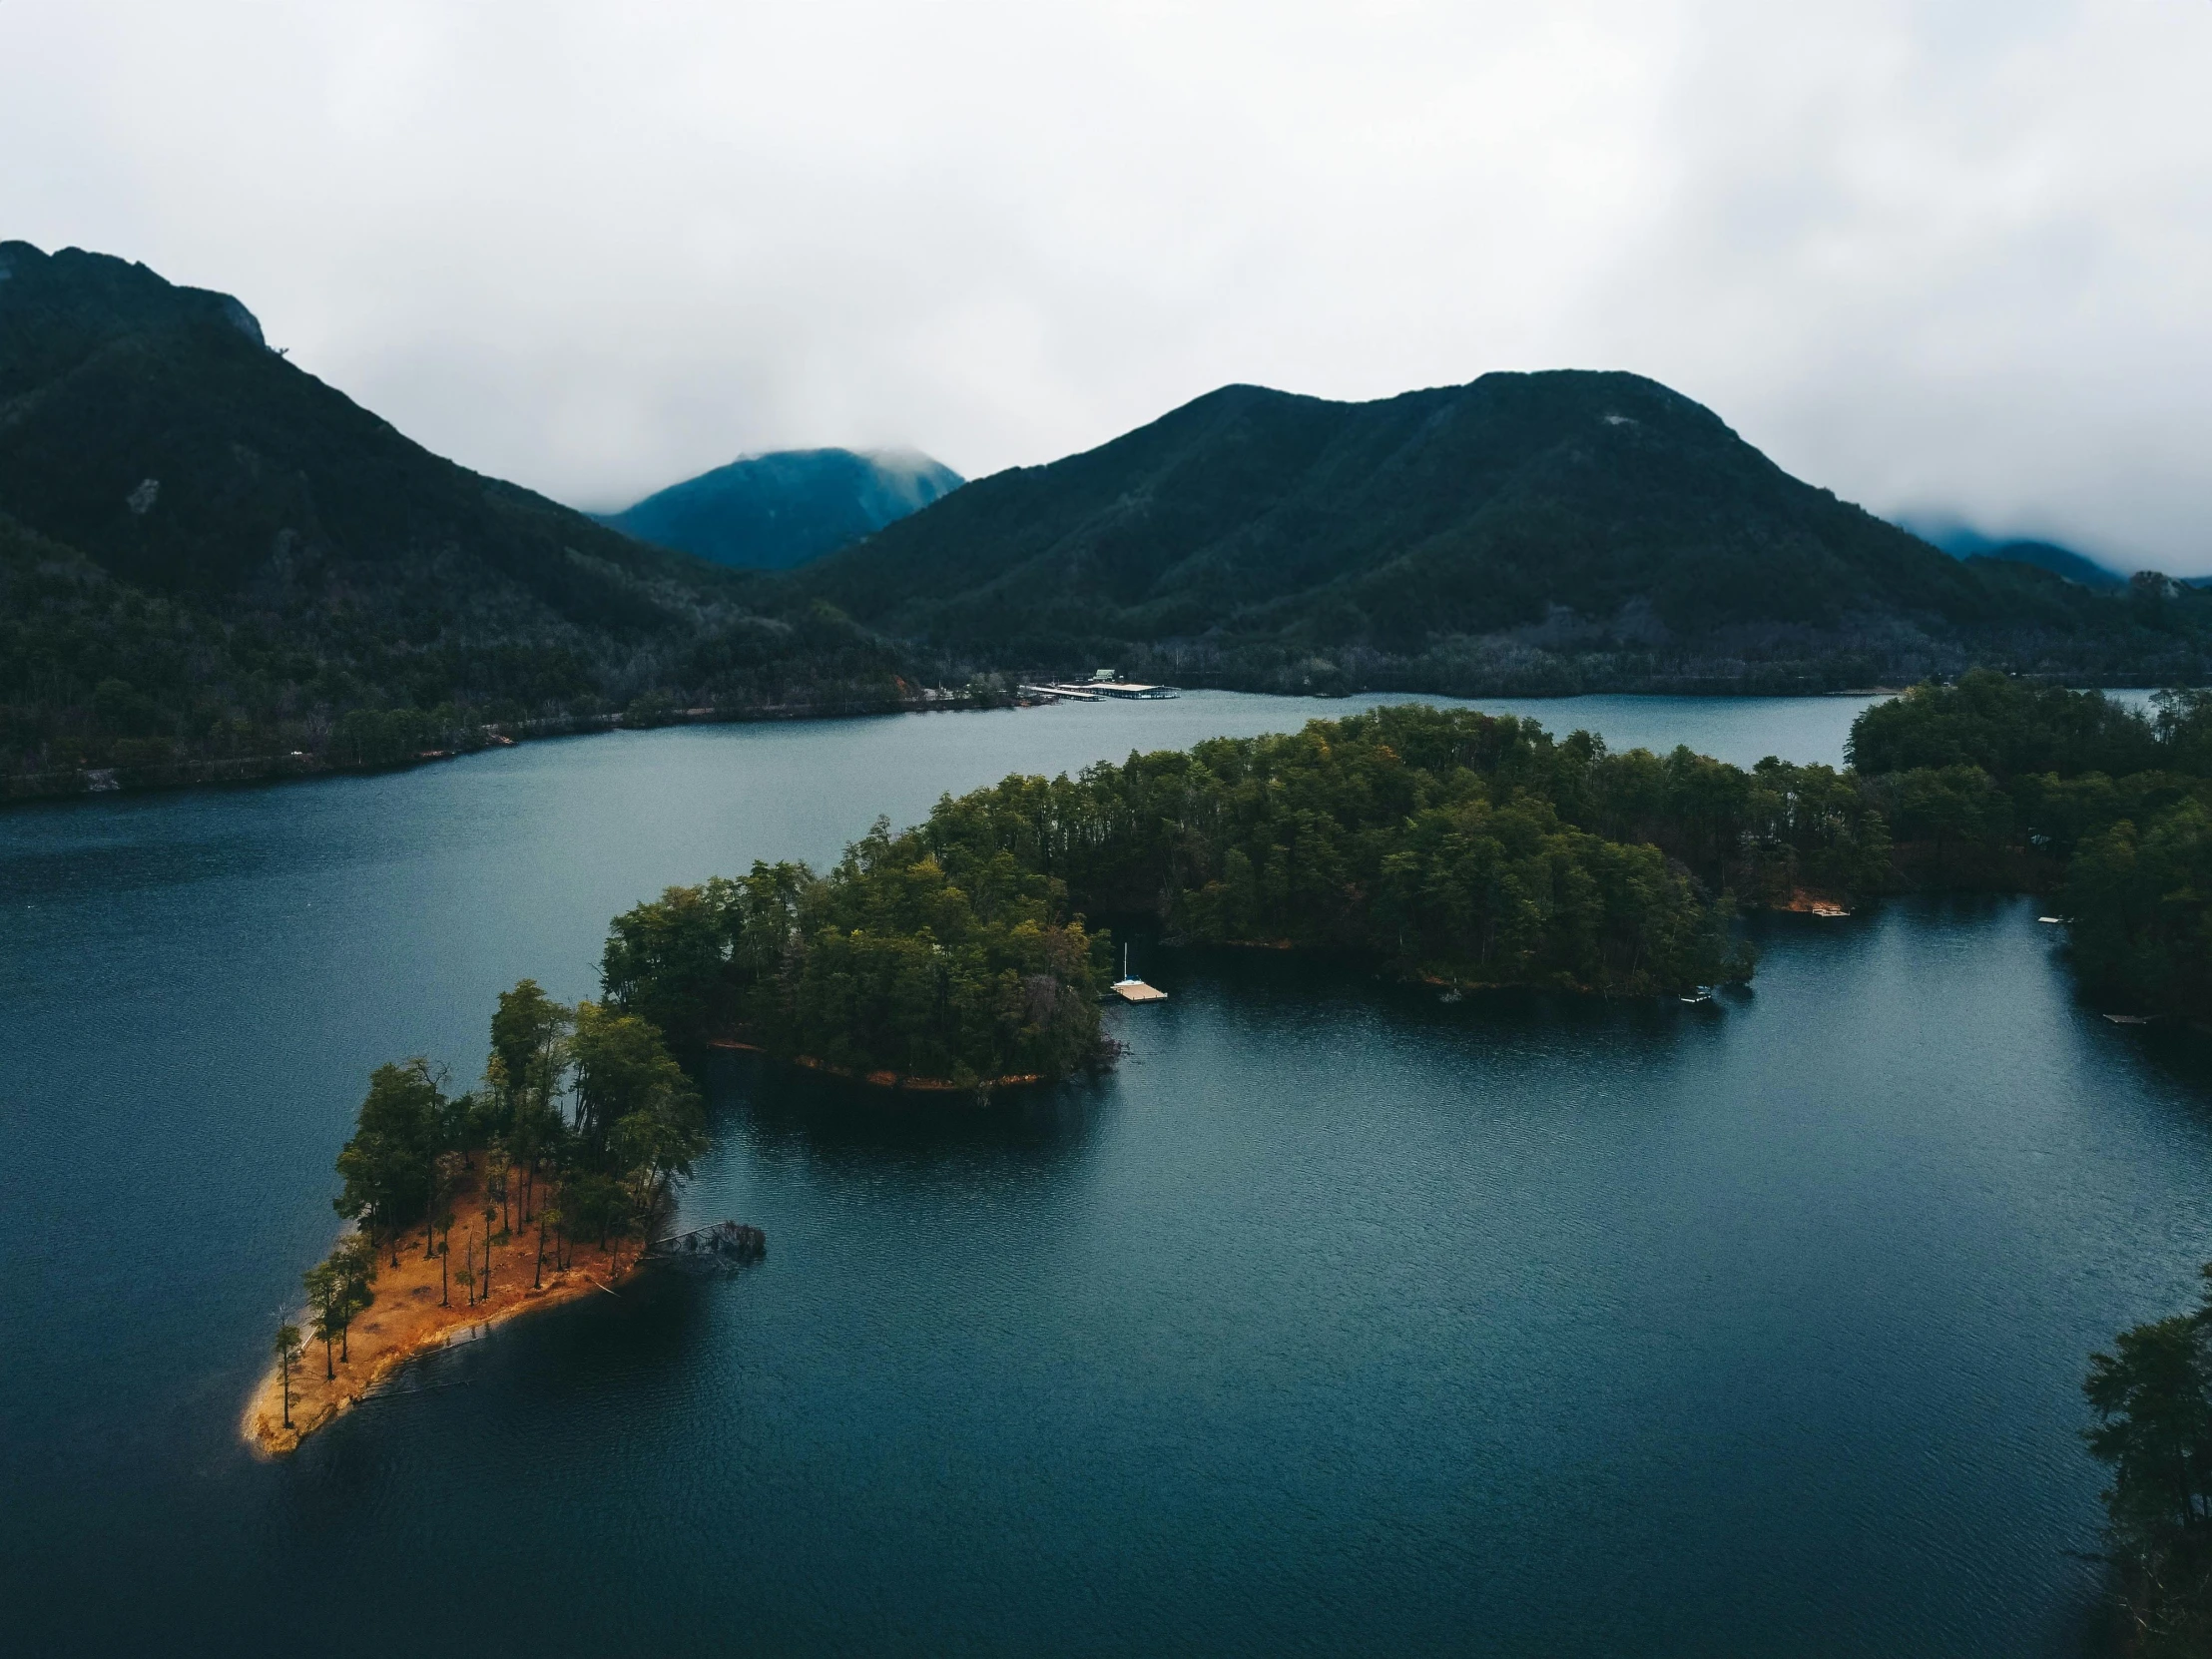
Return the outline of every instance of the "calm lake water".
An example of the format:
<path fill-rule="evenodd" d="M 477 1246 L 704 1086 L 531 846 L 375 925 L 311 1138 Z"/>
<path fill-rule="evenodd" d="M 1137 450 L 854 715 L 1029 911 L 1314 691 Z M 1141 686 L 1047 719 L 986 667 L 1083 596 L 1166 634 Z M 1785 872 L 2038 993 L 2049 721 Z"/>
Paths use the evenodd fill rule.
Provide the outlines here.
<path fill-rule="evenodd" d="M 373 1063 L 422 1051 L 473 1077 L 495 991 L 529 973 L 564 995 L 588 994 L 607 917 L 663 885 L 786 855 L 825 859 L 879 814 L 911 821 L 942 791 L 1359 706 L 1200 694 L 1173 703 L 637 734 L 529 746 L 402 775 L 0 813 L 0 1644 L 17 1653 L 294 1649 L 324 1653 L 2001 1655 L 2074 1653 L 2094 1598 L 2098 1471 L 2077 1444 L 2084 1357 L 2122 1325 L 2179 1306 L 2212 1247 L 2212 1091 L 2193 1056 L 2082 1011 L 2027 903 L 1895 904 L 1868 918 L 1764 922 L 1757 988 L 1704 1009 L 1507 995 L 1459 1004 L 1288 961 L 1137 948 L 1170 1003 L 1114 1015 L 1133 1052 L 1114 1076 L 987 1112 L 873 1102 L 733 1063 L 714 1077 L 715 1144 L 685 1211 L 765 1226 L 770 1260 L 726 1279 L 658 1278 L 430 1361 L 422 1378 L 467 1384 L 363 1408 L 279 1467 L 254 1463 L 234 1435 L 274 1326 L 332 1233 L 330 1164 Z M 1518 707 L 1611 741 L 1836 762 L 1858 703 L 1589 699 Z"/>

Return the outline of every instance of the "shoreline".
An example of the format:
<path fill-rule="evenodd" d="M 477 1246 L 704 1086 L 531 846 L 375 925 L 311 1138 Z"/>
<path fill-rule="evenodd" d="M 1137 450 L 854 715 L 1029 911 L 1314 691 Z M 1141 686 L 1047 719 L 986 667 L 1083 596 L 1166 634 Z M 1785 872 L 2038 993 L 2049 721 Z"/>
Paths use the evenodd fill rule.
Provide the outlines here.
<path fill-rule="evenodd" d="M 450 1238 L 443 1283 L 438 1259 L 423 1257 L 420 1229 L 400 1239 L 398 1269 L 391 1269 L 389 1249 L 380 1257 L 373 1304 L 353 1321 L 348 1340 L 349 1358 L 330 1362 L 335 1378 L 325 1378 L 324 1346 L 311 1336 L 310 1315 L 295 1318 L 306 1341 L 290 1381 L 290 1426 L 284 1426 L 278 1367 L 271 1363 L 249 1396 L 239 1421 L 239 1434 L 256 1457 L 266 1461 L 289 1455 L 309 1436 L 368 1399 L 415 1360 L 475 1338 L 515 1318 L 564 1305 L 594 1293 L 609 1294 L 636 1274 L 637 1260 L 620 1251 L 602 1252 L 586 1240 L 572 1243 L 569 1267 L 554 1269 L 549 1253 L 542 1286 L 531 1288 L 537 1239 L 533 1228 L 492 1235 L 491 1293 L 470 1306 L 456 1275 L 465 1260 L 466 1235 Z M 474 1230 L 479 1251 L 484 1250 L 482 1226 Z"/>
<path fill-rule="evenodd" d="M 924 713 L 975 713 L 1042 706 L 1043 700 L 1011 696 L 1001 700 L 968 693 L 926 691 L 920 695 L 846 700 L 832 704 L 800 703 L 672 710 L 648 720 L 632 721 L 627 714 L 569 715 L 483 727 L 454 749 L 426 750 L 402 759 L 348 764 L 304 751 L 129 766 L 69 767 L 0 776 L 0 807 L 199 789 L 240 788 L 408 771 L 438 762 L 535 741 L 657 729 L 670 726 L 830 721 Z M 1332 701 L 1365 694 L 1414 701 L 1433 696 L 1468 702 L 1494 698 L 1559 703 L 1592 696 L 1627 696 L 1815 700 L 1823 698 L 1894 695 L 1891 689 L 1814 691 L 1594 689 L 1476 693 L 1366 687 L 1353 691 L 1319 693 L 1212 684 L 1202 676 L 1181 689 Z"/>
<path fill-rule="evenodd" d="M 937 1094 L 986 1093 L 1001 1088 L 1042 1086 L 1054 1080 L 1042 1074 L 1010 1074 L 965 1085 L 951 1079 L 905 1074 L 886 1069 L 862 1072 L 807 1055 L 780 1057 L 772 1054 L 762 1045 L 735 1038 L 709 1038 L 707 1046 L 711 1051 L 755 1054 L 770 1062 L 893 1092 L 913 1092 Z"/>
<path fill-rule="evenodd" d="M 455 749 L 423 751 L 400 760 L 350 764 L 300 752 L 131 766 L 64 768 L 0 777 L 0 806 L 213 788 L 241 788 L 409 771 L 438 762 L 537 741 L 677 726 L 846 720 L 902 714 L 981 712 L 1001 706 L 957 693 L 940 696 L 852 700 L 833 706 L 803 704 L 677 710 L 648 721 L 631 722 L 625 714 L 561 716 L 541 720 L 483 727 L 475 740 Z"/>

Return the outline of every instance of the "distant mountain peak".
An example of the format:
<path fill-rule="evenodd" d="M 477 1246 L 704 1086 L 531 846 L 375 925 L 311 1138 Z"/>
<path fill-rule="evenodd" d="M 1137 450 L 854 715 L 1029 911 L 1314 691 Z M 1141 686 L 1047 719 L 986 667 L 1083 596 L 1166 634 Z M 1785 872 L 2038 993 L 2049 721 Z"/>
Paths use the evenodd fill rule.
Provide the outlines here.
<path fill-rule="evenodd" d="M 597 516 L 633 537 L 738 568 L 788 569 L 856 540 L 931 504 L 965 482 L 960 476 L 918 450 L 822 448 L 745 454 L 726 465 L 668 487 L 619 512 Z"/>
<path fill-rule="evenodd" d="M 2035 537 L 1994 537 L 1956 519 L 1908 519 L 1901 521 L 1914 533 L 1955 558 L 1968 561 L 1987 560 L 2033 566 L 2095 591 L 2114 591 L 2126 585 L 2127 575 L 2077 550 Z"/>

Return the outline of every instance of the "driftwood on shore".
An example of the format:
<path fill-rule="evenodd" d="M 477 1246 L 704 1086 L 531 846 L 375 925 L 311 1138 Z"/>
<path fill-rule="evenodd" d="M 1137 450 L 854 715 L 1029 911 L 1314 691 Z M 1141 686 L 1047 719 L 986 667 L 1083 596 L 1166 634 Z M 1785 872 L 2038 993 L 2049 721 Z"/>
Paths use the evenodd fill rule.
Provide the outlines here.
<path fill-rule="evenodd" d="M 727 1263 L 740 1265 L 765 1258 L 767 1247 L 765 1232 L 753 1226 L 726 1220 L 719 1223 L 694 1229 L 655 1243 L 647 1253 L 649 1259 L 664 1259 L 702 1263 Z"/>

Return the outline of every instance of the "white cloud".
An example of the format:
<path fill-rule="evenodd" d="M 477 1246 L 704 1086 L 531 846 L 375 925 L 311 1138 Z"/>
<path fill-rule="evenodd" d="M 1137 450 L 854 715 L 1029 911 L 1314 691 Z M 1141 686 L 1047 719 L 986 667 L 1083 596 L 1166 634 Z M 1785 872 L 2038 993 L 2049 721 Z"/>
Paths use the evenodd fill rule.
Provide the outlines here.
<path fill-rule="evenodd" d="M 916 444 L 972 474 L 1086 447 L 1230 378 L 1353 397 L 1548 364 L 1637 367 L 1701 397 L 1792 469 L 1884 510 L 1942 509 L 2189 572 L 2210 568 L 2212 397 L 2212 131 L 2192 116 L 2212 51 L 2212 7 L 2195 0 L 1579 0 L 1378 4 L 583 3 L 579 0 L 4 1 L 0 30 L 0 235 L 114 251 L 245 299 L 292 355 L 442 452 L 587 505 L 618 501 L 749 449 L 806 443 Z"/>

